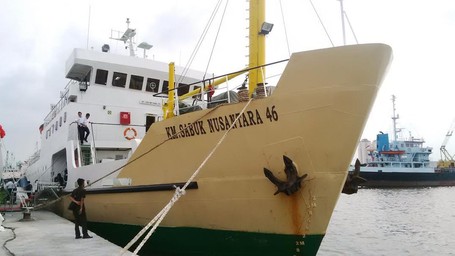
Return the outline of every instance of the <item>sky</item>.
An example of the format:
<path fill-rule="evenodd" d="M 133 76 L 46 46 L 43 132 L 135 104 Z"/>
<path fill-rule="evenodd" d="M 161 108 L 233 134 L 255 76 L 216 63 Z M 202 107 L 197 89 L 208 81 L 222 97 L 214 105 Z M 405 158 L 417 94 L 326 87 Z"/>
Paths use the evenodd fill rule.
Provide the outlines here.
<path fill-rule="evenodd" d="M 68 82 L 65 78 L 65 63 L 73 48 L 86 48 L 99 50 L 104 43 L 110 44 L 112 53 L 128 55 L 122 42 L 111 40 L 112 30 L 122 31 L 126 29 L 126 18 L 131 19 L 130 27 L 137 29 L 136 44 L 145 41 L 154 46 L 147 52 L 148 58 L 184 66 L 188 61 L 218 1 L 212 0 L 123 1 L 111 0 L 81 0 L 77 1 L 61 0 L 2 0 L 0 11 L 0 25 L 3 37 L 0 41 L 0 122 L 7 134 L 1 145 L 14 155 L 16 161 L 26 160 L 39 146 L 39 127 L 50 110 L 50 105 L 58 102 L 60 93 Z M 455 85 L 454 69 L 455 55 L 455 1 L 447 0 L 422 1 L 418 0 L 344 0 L 343 4 L 348 20 L 345 27 L 346 44 L 367 43 L 384 43 L 393 47 L 394 58 L 377 98 L 362 137 L 373 141 L 379 131 L 392 132 L 392 95 L 396 96 L 396 108 L 399 115 L 398 127 L 403 128 L 404 137 L 424 138 L 428 146 L 435 148 L 431 160 L 440 159 L 439 149 L 455 117 L 454 105 Z M 344 45 L 339 0 L 268 0 L 266 20 L 274 25 L 272 32 L 267 36 L 267 62 L 287 59 L 292 52 Z M 227 6 L 216 44 L 214 39 L 221 19 L 218 15 L 191 67 L 200 70 L 208 70 L 218 75 L 238 70 L 246 65 L 247 24 L 246 15 L 247 2 L 243 0 L 231 0 Z M 267 71 L 268 81 L 272 85 L 280 71 Z M 455 138 L 448 141 L 447 149 L 455 155 Z M 226 4 L 223 0 L 218 14 L 222 14 Z M 142 51 L 137 51 L 138 55 L 142 56 Z M 213 55 L 209 57 L 213 46 Z"/>

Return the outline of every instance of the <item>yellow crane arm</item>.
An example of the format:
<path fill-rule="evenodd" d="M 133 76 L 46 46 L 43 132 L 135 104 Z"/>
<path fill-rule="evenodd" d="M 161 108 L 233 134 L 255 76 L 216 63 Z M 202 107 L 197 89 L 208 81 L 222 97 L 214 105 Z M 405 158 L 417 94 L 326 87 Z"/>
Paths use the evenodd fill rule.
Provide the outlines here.
<path fill-rule="evenodd" d="M 216 80 L 211 83 L 212 86 L 215 87 L 238 76 L 247 72 L 246 70 L 242 70 L 236 73 L 233 73 L 224 77 L 216 79 Z M 179 97 L 179 100 L 183 100 L 193 96 L 201 93 L 201 88 L 198 88 L 183 95 Z M 207 91 L 209 86 L 207 84 L 204 88 L 204 91 Z"/>

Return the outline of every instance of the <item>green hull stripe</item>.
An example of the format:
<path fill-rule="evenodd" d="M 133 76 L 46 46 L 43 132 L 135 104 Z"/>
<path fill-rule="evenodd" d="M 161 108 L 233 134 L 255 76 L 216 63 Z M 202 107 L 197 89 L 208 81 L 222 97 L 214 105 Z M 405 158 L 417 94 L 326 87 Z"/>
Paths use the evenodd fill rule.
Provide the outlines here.
<path fill-rule="evenodd" d="M 214 230 L 198 228 L 188 228 L 181 227 L 175 228 L 163 227 L 159 227 L 139 252 L 139 255 L 167 256 L 184 255 L 218 255 L 235 256 L 246 255 L 251 256 L 302 255 L 316 255 L 317 252 L 324 235 L 306 235 L 305 237 L 294 235 L 283 235 L 234 231 Z M 90 222 L 88 228 L 100 236 L 122 247 L 123 247 L 143 228 L 139 226 Z"/>

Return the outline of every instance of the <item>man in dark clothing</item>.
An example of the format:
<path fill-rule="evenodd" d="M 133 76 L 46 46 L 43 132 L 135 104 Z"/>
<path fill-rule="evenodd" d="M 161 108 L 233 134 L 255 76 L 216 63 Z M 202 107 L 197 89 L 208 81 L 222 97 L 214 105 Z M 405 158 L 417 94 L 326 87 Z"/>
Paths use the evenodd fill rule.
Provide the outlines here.
<path fill-rule="evenodd" d="M 59 186 L 63 187 L 64 185 L 64 180 L 61 174 L 62 173 L 58 173 L 56 177 L 54 178 L 54 182 L 58 182 L 59 184 Z"/>
<path fill-rule="evenodd" d="M 70 199 L 74 205 L 71 209 L 73 213 L 75 220 L 75 239 L 83 238 L 85 239 L 89 238 L 93 238 L 88 234 L 87 227 L 87 221 L 84 201 L 85 199 L 86 191 L 84 188 L 84 179 L 79 178 L 77 181 L 78 188 L 74 189 L 71 194 Z M 82 238 L 80 233 L 79 226 L 83 227 L 82 228 Z"/>

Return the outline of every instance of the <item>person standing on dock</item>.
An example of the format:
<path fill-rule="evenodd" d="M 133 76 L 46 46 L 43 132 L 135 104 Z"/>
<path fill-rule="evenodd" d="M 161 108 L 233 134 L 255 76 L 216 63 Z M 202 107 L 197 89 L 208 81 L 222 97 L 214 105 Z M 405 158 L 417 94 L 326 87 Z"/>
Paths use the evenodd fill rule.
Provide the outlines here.
<path fill-rule="evenodd" d="M 75 238 L 78 239 L 83 238 L 84 239 L 93 238 L 88 234 L 87 225 L 87 221 L 85 205 L 84 201 L 85 199 L 86 191 L 84 188 L 85 179 L 80 178 L 77 180 L 78 188 L 74 189 L 70 195 L 70 199 L 76 206 L 71 208 L 75 219 Z M 82 228 L 82 238 L 80 232 L 79 226 L 83 227 Z"/>
<path fill-rule="evenodd" d="M 6 191 L 7 189 L 6 201 L 10 201 L 11 204 L 14 204 L 15 202 L 14 189 L 15 191 L 16 187 L 15 183 L 11 180 L 9 180 L 5 185 Z"/>

